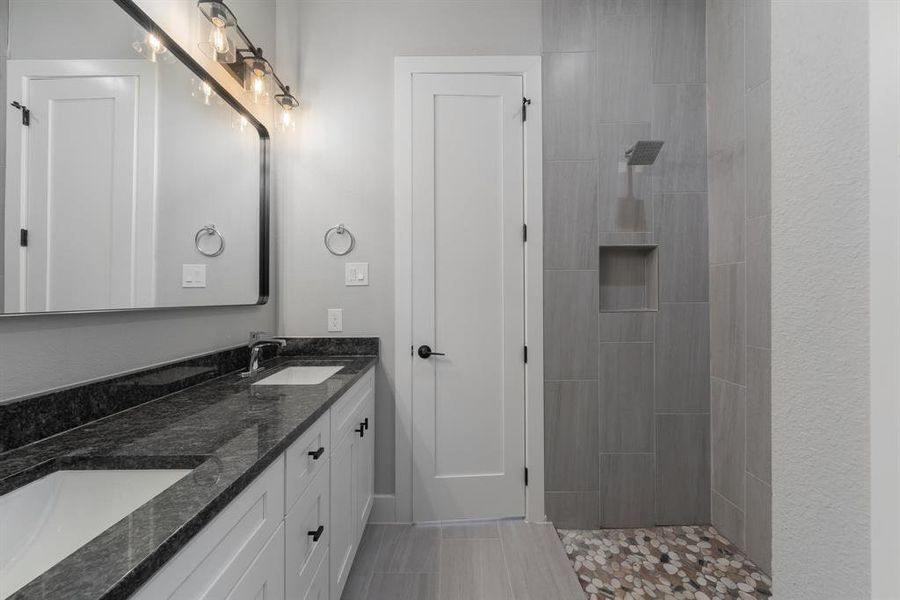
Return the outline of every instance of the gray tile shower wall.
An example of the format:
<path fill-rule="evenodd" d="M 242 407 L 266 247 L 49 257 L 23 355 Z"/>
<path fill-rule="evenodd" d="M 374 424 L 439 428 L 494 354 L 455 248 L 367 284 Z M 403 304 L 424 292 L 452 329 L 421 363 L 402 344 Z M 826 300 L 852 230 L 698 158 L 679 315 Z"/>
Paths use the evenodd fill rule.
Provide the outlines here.
<path fill-rule="evenodd" d="M 710 327 L 712 394 L 711 435 L 712 469 L 711 489 L 712 523 L 768 573 L 771 567 L 771 262 L 770 141 L 771 121 L 769 73 L 771 0 L 708 0 L 707 8 L 709 201 Z"/>
<path fill-rule="evenodd" d="M 705 0 L 543 0 L 544 71 L 545 467 L 547 512 L 554 524 L 580 528 L 644 526 L 709 522 L 709 411 L 709 316 Z M 600 293 L 613 294 L 612 307 L 625 310 L 645 296 L 615 286 L 632 286 L 642 278 L 608 268 L 610 260 L 599 261 L 601 245 L 658 244 L 659 310 L 600 312 Z M 624 151 L 639 140 L 660 139 L 666 142 L 654 166 L 628 172 L 624 164 Z M 640 267 L 645 253 L 611 250 L 606 256 L 623 256 L 616 264 Z"/>

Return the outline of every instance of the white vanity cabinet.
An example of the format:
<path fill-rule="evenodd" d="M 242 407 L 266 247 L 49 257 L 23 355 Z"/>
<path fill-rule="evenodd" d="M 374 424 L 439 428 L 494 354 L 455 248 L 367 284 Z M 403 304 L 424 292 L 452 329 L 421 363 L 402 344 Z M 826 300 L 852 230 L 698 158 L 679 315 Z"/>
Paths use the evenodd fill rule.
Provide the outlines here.
<path fill-rule="evenodd" d="M 374 501 L 374 369 L 370 369 L 315 423 L 132 596 L 132 600 L 339 600 Z"/>

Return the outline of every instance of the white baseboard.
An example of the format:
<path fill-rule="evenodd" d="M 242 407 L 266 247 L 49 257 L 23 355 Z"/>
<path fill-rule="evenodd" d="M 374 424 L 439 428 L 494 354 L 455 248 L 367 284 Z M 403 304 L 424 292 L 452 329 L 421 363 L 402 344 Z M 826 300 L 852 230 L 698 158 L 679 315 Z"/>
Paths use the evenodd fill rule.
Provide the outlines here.
<path fill-rule="evenodd" d="M 396 498 L 394 494 L 384 494 L 380 495 L 375 495 L 372 511 L 369 519 L 369 523 L 378 524 L 390 524 L 397 523 L 395 506 L 396 502 Z"/>

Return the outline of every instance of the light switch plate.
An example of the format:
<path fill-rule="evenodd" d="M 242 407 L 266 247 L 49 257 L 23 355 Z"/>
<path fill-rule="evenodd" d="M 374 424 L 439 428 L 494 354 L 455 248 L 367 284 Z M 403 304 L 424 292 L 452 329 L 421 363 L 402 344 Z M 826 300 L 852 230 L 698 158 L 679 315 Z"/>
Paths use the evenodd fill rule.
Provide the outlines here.
<path fill-rule="evenodd" d="M 345 263 L 345 286 L 368 286 L 369 284 L 368 269 L 369 263 Z"/>
<path fill-rule="evenodd" d="M 182 264 L 182 288 L 206 288 L 206 264 Z"/>
<path fill-rule="evenodd" d="M 328 309 L 328 332 L 339 332 L 343 331 L 342 324 L 342 309 L 339 308 L 335 309 Z"/>

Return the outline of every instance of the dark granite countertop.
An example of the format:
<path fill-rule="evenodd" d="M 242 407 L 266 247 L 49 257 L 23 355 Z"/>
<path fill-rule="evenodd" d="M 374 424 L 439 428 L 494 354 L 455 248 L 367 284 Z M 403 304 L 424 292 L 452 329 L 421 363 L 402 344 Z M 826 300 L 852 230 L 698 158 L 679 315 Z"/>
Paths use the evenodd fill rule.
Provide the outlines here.
<path fill-rule="evenodd" d="M 344 368 L 321 384 L 304 386 L 251 386 L 252 381 L 233 373 L 0 455 L 0 495 L 57 470 L 101 468 L 186 468 L 194 471 L 19 590 L 8 600 L 107 600 L 128 598 L 309 427 L 378 360 L 375 356 L 283 357 L 269 361 L 257 380 L 289 365 L 339 365 Z"/>

